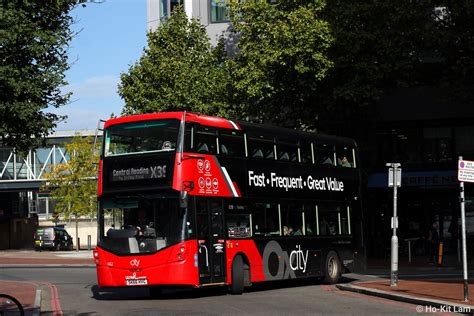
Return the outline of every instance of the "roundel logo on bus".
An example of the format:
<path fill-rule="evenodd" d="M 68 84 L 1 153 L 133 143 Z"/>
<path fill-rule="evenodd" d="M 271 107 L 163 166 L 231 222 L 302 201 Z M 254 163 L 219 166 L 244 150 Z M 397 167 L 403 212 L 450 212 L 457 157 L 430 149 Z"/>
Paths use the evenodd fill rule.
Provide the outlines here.
<path fill-rule="evenodd" d="M 198 181 L 199 188 L 202 189 L 205 187 L 205 179 L 202 177 L 200 177 Z"/>
<path fill-rule="evenodd" d="M 204 164 L 203 160 L 201 159 L 200 158 L 197 162 L 197 167 L 200 172 L 202 172 Z"/>

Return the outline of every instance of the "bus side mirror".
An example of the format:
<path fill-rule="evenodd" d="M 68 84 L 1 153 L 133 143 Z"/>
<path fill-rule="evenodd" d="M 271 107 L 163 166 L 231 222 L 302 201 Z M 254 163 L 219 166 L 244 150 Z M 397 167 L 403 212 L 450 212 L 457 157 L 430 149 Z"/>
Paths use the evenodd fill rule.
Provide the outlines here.
<path fill-rule="evenodd" d="M 187 208 L 188 206 L 188 193 L 185 191 L 180 191 L 179 200 L 180 208 Z"/>

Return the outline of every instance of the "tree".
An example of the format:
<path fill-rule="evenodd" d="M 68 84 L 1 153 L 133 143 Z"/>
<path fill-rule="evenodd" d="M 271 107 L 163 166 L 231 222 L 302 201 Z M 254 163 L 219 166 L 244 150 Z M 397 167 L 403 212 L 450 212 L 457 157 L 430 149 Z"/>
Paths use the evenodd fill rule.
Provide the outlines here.
<path fill-rule="evenodd" d="M 16 148 L 20 152 L 24 152 L 33 146 L 37 145 L 43 140 L 62 117 L 44 111 L 49 107 L 57 108 L 67 103 L 69 98 L 69 94 L 62 94 L 60 87 L 66 84 L 64 72 L 69 68 L 67 61 L 67 46 L 73 35 L 69 28 L 73 19 L 68 15 L 72 8 L 80 1 L 76 0 L 36 1 L 29 0 L 23 1 L 17 1 L 3 1 L 0 7 L 0 140 L 4 145 Z"/>
<path fill-rule="evenodd" d="M 432 48 L 435 31 L 431 13 L 431 3 L 423 0 L 418 1 L 404 0 L 396 3 L 388 0 L 380 1 L 359 2 L 355 3 L 348 0 L 336 0 L 330 2 L 324 11 L 325 17 L 330 24 L 336 38 L 335 44 L 330 48 L 329 55 L 335 66 L 326 78 L 325 96 L 328 104 L 363 105 L 371 104 L 379 99 L 386 92 L 397 87 L 404 87 L 417 84 L 419 80 L 420 62 L 424 53 Z"/>
<path fill-rule="evenodd" d="M 474 1 L 463 0 L 461 1 L 443 1 L 437 9 L 437 37 L 439 46 L 436 51 L 438 60 L 442 60 L 440 68 L 442 73 L 438 85 L 446 91 L 446 100 L 455 103 L 471 106 L 474 98 Z"/>
<path fill-rule="evenodd" d="M 234 98 L 242 103 L 242 116 L 270 119 L 274 123 L 297 126 L 313 125 L 320 105 L 315 102 L 321 83 L 333 65 L 327 54 L 334 40 L 329 25 L 322 17 L 322 11 L 325 5 L 323 0 L 315 1 L 280 1 L 274 4 L 267 1 L 236 1 L 231 4 L 231 20 L 234 32 L 238 38 L 238 54 L 228 61 L 234 92 Z"/>
<path fill-rule="evenodd" d="M 141 113 L 188 110 L 208 114 L 218 114 L 226 103 L 228 76 L 219 54 L 212 48 L 204 26 L 194 19 L 189 20 L 182 7 L 178 6 L 167 20 L 160 25 L 156 31 L 148 33 L 148 45 L 139 61 L 130 67 L 127 73 L 122 73 L 119 88 L 119 93 L 126 103 L 122 113 L 127 115 Z"/>
<path fill-rule="evenodd" d="M 71 143 L 66 144 L 66 151 L 70 157 L 67 163 L 53 165 L 51 171 L 45 175 L 46 181 L 45 185 L 40 190 L 50 192 L 52 199 L 56 201 L 55 210 L 63 218 L 68 219 L 73 215 L 82 216 L 91 214 L 96 208 L 98 161 L 98 154 L 93 147 L 93 140 L 89 137 L 83 137 L 77 134 L 73 139 Z"/>

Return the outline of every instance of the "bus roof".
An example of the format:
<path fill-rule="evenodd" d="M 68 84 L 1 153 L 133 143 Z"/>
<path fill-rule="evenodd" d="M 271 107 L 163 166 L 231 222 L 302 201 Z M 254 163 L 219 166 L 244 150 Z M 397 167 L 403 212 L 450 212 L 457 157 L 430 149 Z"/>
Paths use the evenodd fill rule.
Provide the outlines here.
<path fill-rule="evenodd" d="M 173 119 L 182 120 L 185 113 L 186 113 L 186 122 L 195 122 L 207 126 L 215 127 L 219 128 L 236 129 L 241 129 L 238 125 L 232 121 L 222 118 L 198 114 L 190 112 L 161 112 L 157 113 L 142 114 L 122 117 L 108 120 L 105 124 L 104 129 L 114 125 L 133 122 L 150 120 L 167 119 Z"/>
<path fill-rule="evenodd" d="M 275 134 L 275 136 L 282 135 L 287 137 L 290 136 L 315 140 L 315 135 L 317 141 L 326 142 L 335 142 L 344 145 L 357 146 L 354 140 L 350 138 L 328 135 L 320 133 L 300 131 L 271 125 L 251 123 L 244 121 L 234 121 L 212 116 L 203 115 L 190 112 L 162 112 L 158 113 L 153 113 L 134 115 L 111 119 L 105 122 L 105 128 L 119 124 L 141 121 L 164 119 L 173 119 L 182 120 L 185 113 L 186 113 L 186 122 L 194 122 L 202 125 L 219 128 L 241 130 Z"/>

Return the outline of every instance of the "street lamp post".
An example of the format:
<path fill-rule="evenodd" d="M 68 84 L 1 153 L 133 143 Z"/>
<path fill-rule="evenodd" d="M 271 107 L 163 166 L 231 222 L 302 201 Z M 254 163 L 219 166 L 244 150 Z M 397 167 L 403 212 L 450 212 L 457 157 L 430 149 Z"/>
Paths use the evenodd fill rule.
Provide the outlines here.
<path fill-rule="evenodd" d="M 393 188 L 393 216 L 391 222 L 391 226 L 393 233 L 391 240 L 391 277 L 390 286 L 393 287 L 397 286 L 398 280 L 398 238 L 396 232 L 398 227 L 397 206 L 397 187 L 401 186 L 401 172 L 400 163 L 387 163 L 386 166 L 391 168 L 389 168 L 388 186 Z"/>

